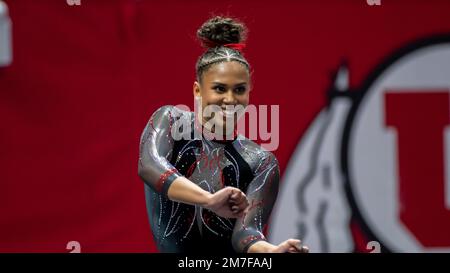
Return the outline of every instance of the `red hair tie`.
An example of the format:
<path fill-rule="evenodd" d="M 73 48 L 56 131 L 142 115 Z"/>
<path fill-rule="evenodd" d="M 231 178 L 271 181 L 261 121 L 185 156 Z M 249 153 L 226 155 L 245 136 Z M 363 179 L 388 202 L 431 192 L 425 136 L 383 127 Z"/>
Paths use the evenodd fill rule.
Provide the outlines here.
<path fill-rule="evenodd" d="M 245 47 L 246 45 L 243 43 L 228 43 L 230 44 L 225 44 L 222 46 L 227 47 L 240 51 L 242 51 Z"/>

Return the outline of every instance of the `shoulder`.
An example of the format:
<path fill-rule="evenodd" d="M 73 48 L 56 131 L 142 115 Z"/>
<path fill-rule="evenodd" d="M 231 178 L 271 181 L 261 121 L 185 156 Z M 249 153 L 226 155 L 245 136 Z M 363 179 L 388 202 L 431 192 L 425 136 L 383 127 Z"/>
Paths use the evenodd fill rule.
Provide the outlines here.
<path fill-rule="evenodd" d="M 274 168 L 279 169 L 279 164 L 277 159 L 275 155 L 271 152 L 265 149 L 255 142 L 241 135 L 239 135 L 235 146 L 240 150 L 240 154 L 244 157 L 249 164 L 254 173 L 258 173 L 269 168 Z"/>
<path fill-rule="evenodd" d="M 165 120 L 174 121 L 179 119 L 182 118 L 190 119 L 192 116 L 192 112 L 191 112 L 186 109 L 182 109 L 178 107 L 171 105 L 164 105 L 159 108 L 155 111 L 153 113 L 151 117 L 151 120 Z"/>
<path fill-rule="evenodd" d="M 155 111 L 153 112 L 152 116 L 169 116 L 176 117 L 185 115 L 189 115 L 192 113 L 191 112 L 185 109 L 180 108 L 176 106 L 170 105 L 165 105 L 163 106 L 162 106 Z"/>

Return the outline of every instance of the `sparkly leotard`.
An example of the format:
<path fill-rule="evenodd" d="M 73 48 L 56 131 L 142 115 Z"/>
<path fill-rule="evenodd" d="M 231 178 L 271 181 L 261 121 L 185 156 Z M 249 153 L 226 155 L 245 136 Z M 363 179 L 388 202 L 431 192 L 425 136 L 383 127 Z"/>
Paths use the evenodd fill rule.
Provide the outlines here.
<path fill-rule="evenodd" d="M 177 122 L 187 122 L 195 131 L 194 113 L 181 110 L 172 106 L 164 106 L 157 110 L 150 119 L 142 134 L 140 144 L 139 173 L 145 184 L 145 193 L 148 215 L 156 246 L 160 252 L 209 253 L 222 253 L 245 252 L 254 243 L 261 240 L 266 240 L 263 233 L 278 193 L 279 179 L 279 167 L 275 156 L 252 141 L 240 135 L 229 141 L 220 141 L 210 140 L 202 136 L 198 138 L 174 140 L 171 133 L 173 125 Z M 250 204 L 248 211 L 242 218 L 236 219 L 223 218 L 204 208 L 168 200 L 167 193 L 170 184 L 179 176 L 184 176 L 205 190 L 213 193 L 227 186 L 237 187 L 245 193 Z"/>

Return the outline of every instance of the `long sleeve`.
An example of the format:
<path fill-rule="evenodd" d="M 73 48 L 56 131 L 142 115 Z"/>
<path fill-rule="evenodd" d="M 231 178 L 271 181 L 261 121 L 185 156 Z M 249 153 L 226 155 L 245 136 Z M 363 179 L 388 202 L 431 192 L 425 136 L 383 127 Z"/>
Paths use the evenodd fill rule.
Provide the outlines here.
<path fill-rule="evenodd" d="M 150 119 L 141 136 L 139 154 L 138 173 L 142 180 L 155 191 L 167 197 L 167 192 L 170 185 L 175 179 L 181 176 L 177 170 L 169 161 L 171 156 L 174 143 L 171 133 L 171 129 L 174 122 L 174 118 L 172 114 L 173 106 L 164 106 L 155 111 L 155 112 Z"/>
<path fill-rule="evenodd" d="M 250 246 L 258 241 L 266 240 L 263 231 L 269 219 L 273 207 L 277 197 L 279 184 L 279 165 L 274 155 L 268 152 L 267 152 L 260 162 L 255 172 L 255 176 L 248 186 L 246 193 L 250 206 L 246 214 L 237 220 L 233 231 L 232 240 L 233 248 L 238 252 L 246 252 Z"/>

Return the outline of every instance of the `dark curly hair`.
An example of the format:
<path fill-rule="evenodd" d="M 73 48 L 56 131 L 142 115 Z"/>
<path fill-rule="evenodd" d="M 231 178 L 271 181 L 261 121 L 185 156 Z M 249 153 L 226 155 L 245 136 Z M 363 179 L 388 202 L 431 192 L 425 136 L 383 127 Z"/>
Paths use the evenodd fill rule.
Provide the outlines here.
<path fill-rule="evenodd" d="M 207 49 L 198 59 L 196 65 L 196 71 L 197 81 L 200 82 L 202 74 L 212 65 L 218 63 L 228 61 L 236 61 L 244 65 L 249 72 L 250 68 L 250 65 L 239 50 L 224 46 L 224 45 L 232 43 L 242 43 L 245 41 L 247 34 L 247 30 L 244 24 L 233 18 L 219 16 L 215 16 L 204 23 L 197 31 L 197 35 L 203 47 Z"/>

